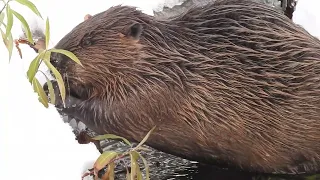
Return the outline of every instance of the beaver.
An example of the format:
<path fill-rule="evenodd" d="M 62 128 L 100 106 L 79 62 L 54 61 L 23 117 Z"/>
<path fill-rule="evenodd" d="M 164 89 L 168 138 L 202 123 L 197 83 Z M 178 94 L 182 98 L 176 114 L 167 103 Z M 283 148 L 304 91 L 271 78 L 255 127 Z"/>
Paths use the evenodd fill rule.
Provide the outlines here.
<path fill-rule="evenodd" d="M 81 121 L 98 134 L 109 133 L 119 135 L 133 141 L 139 142 L 152 128 L 156 127 L 145 143 L 158 150 L 184 158 L 207 164 L 223 164 L 241 170 L 268 173 L 312 173 L 320 171 L 320 40 L 310 34 L 302 27 L 293 23 L 290 19 L 270 6 L 248 0 L 219 0 L 202 7 L 195 7 L 170 20 L 158 20 L 134 7 L 121 5 L 115 6 L 95 15 L 78 25 L 57 43 L 55 48 L 71 51 L 81 60 L 81 66 L 64 55 L 56 53 L 51 53 L 51 62 L 62 75 L 67 87 L 66 103 L 63 107 L 61 99 L 56 100 L 56 106 L 60 111 Z"/>

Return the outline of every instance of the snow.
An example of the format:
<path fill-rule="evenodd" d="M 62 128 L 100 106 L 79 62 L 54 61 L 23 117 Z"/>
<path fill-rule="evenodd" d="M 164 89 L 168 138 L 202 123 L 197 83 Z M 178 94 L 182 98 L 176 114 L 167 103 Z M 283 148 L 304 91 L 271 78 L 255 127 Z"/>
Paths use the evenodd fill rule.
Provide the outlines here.
<path fill-rule="evenodd" d="M 55 109 L 51 106 L 47 109 L 39 102 L 36 95 L 27 79 L 25 74 L 31 61 L 36 55 L 33 50 L 24 45 L 20 45 L 23 52 L 23 59 L 19 58 L 16 49 L 14 49 L 12 60 L 10 64 L 8 62 L 8 54 L 1 40 L 0 45 L 0 80 L 2 89 L 0 95 L 0 161 L 2 165 L 0 169 L 0 179 L 18 179 L 18 178 L 38 180 L 43 179 L 53 180 L 60 179 L 68 179 L 72 180 L 79 179 L 84 171 L 90 167 L 99 154 L 93 144 L 83 145 L 77 143 L 69 125 L 63 123 L 61 118 Z M 114 5 L 123 4 L 135 6 L 147 13 L 152 15 L 154 10 L 166 4 L 170 7 L 181 2 L 178 0 L 154 0 L 150 1 L 138 0 L 133 1 L 125 0 L 114 2 L 102 0 L 80 1 L 72 0 L 64 1 L 60 0 L 50 1 L 46 1 L 34 0 L 34 1 L 44 18 L 49 17 L 51 26 L 51 41 L 50 45 L 52 46 L 69 31 L 75 26 L 83 20 L 84 15 L 89 14 L 95 14 L 104 10 Z M 316 0 L 299 0 L 296 11 L 294 15 L 294 21 L 302 25 L 311 33 L 320 38 L 320 13 L 317 9 L 320 2 Z M 12 8 L 24 15 L 32 26 L 44 27 L 44 22 L 34 20 L 35 16 L 26 8 L 16 4 L 12 3 Z M 20 24 L 15 23 L 13 30 L 15 39 L 21 33 L 20 28 Z M 40 74 L 36 74 L 42 84 L 45 81 L 44 77 Z M 41 70 L 46 71 L 44 65 Z"/>
<path fill-rule="evenodd" d="M 158 5 L 154 7 L 153 10 L 157 12 L 162 11 L 163 8 L 166 7 L 171 8 L 175 6 L 176 5 L 180 5 L 185 1 L 181 0 L 163 0 L 163 1 L 157 4 Z"/>

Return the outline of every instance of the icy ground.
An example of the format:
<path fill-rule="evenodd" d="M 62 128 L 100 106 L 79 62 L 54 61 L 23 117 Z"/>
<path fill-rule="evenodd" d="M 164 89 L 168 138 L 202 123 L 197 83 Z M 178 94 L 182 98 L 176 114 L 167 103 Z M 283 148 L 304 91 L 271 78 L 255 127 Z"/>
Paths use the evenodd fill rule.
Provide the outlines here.
<path fill-rule="evenodd" d="M 25 46 L 21 46 L 24 57 L 20 59 L 15 48 L 11 63 L 8 63 L 8 54 L 1 40 L 0 45 L 0 81 L 1 83 L 0 98 L 0 180 L 24 179 L 29 180 L 55 180 L 59 179 L 74 180 L 80 179 L 81 175 L 92 163 L 99 155 L 93 144 L 85 145 L 79 145 L 74 139 L 74 135 L 68 125 L 63 123 L 55 109 L 51 107 L 48 109 L 44 108 L 38 101 L 37 96 L 33 91 L 25 75 L 28 68 L 29 64 L 36 54 L 29 48 Z M 127 0 L 118 1 L 113 3 L 103 0 L 80 1 L 76 0 L 61 1 L 63 0 L 47 1 L 33 0 L 45 19 L 49 15 L 51 26 L 51 46 L 58 42 L 61 37 L 82 21 L 85 14 L 94 14 L 102 11 L 113 5 L 124 4 L 137 6 L 146 13 L 152 14 L 153 10 L 157 10 L 166 3 L 170 7 L 180 2 L 180 0 L 154 0 L 150 1 L 138 0 L 133 1 Z M 294 16 L 294 21 L 303 26 L 311 33 L 320 38 L 320 11 L 316 8 L 320 6 L 319 0 L 299 0 L 298 6 Z M 34 18 L 31 12 L 14 4 L 12 8 L 20 12 L 30 20 Z M 15 38 L 21 33 L 20 28 L 20 24 L 16 23 L 13 29 Z M 44 23 L 37 21 L 31 21 L 32 25 L 43 27 Z M 44 78 L 38 74 L 42 84 L 45 82 Z M 41 70 L 47 70 L 42 67 Z"/>

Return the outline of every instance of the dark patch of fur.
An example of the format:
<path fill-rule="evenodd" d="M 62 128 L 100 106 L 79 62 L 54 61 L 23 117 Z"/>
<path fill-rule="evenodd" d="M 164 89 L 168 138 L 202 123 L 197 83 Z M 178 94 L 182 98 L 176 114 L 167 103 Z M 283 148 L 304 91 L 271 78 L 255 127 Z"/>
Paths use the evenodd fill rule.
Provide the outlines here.
<path fill-rule="evenodd" d="M 112 133 L 139 142 L 154 125 L 158 126 L 146 143 L 154 148 L 192 160 L 208 163 L 219 161 L 247 170 L 262 172 L 288 173 L 317 172 L 320 168 L 320 41 L 295 24 L 283 14 L 266 5 L 245 0 L 221 0 L 203 7 L 193 8 L 181 15 L 169 21 L 156 20 L 132 7 L 124 6 L 116 6 L 94 16 L 76 27 L 57 44 L 56 48 L 69 50 L 79 57 L 84 67 L 79 66 L 64 56 L 52 54 L 53 63 L 63 75 L 69 90 L 68 107 L 62 111 L 82 121 L 91 129 L 101 134 Z M 143 29 L 139 39 L 124 36 L 130 26 L 137 23 L 141 24 Z"/>

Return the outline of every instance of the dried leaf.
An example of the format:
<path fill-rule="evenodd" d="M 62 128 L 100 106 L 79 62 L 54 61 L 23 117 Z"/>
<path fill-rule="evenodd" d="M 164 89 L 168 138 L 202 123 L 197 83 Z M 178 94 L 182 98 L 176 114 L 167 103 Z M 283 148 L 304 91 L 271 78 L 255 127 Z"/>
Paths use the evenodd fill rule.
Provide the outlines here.
<path fill-rule="evenodd" d="M 113 151 L 106 151 L 102 153 L 98 158 L 94 164 L 94 172 L 97 177 L 98 170 L 99 171 L 105 167 L 105 166 L 109 164 L 109 162 L 115 158 L 118 154 L 117 152 Z"/>
<path fill-rule="evenodd" d="M 130 174 L 127 170 L 126 177 L 126 179 L 129 180 L 131 180 L 131 172 Z"/>
<path fill-rule="evenodd" d="M 148 139 L 150 135 L 154 130 L 156 126 L 154 126 L 147 134 L 143 139 L 135 148 L 138 148 L 144 144 L 147 139 Z"/>
<path fill-rule="evenodd" d="M 153 151 L 151 149 L 141 146 L 137 148 L 134 149 L 138 150 L 147 151 Z"/>
<path fill-rule="evenodd" d="M 126 139 L 122 137 L 116 135 L 110 134 L 107 134 L 103 135 L 99 135 L 95 137 L 94 137 L 91 139 L 97 140 L 101 141 L 99 140 L 110 139 L 120 139 L 124 141 L 124 142 L 130 146 L 132 146 L 130 142 Z"/>
<path fill-rule="evenodd" d="M 113 162 L 108 165 L 108 169 L 106 173 L 103 175 L 101 179 L 104 180 L 114 180 L 115 173 L 114 175 L 115 163 Z"/>
<path fill-rule="evenodd" d="M 43 19 L 40 13 L 37 8 L 33 3 L 28 0 L 14 0 L 17 2 L 28 7 L 28 8 L 41 18 Z"/>

